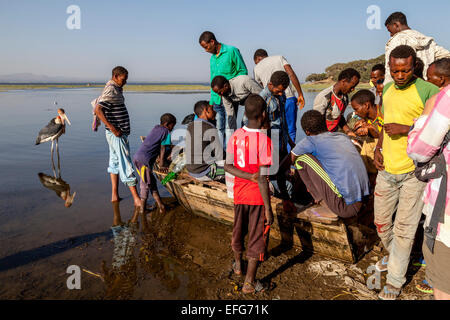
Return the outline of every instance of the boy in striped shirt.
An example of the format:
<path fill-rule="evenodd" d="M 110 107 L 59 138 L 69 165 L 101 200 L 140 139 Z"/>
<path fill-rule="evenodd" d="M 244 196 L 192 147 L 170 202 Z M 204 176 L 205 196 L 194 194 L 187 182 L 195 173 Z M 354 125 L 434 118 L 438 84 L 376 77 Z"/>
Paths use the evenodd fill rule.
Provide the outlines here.
<path fill-rule="evenodd" d="M 136 179 L 130 155 L 130 149 L 128 139 L 130 132 L 130 124 L 128 112 L 124 102 L 123 87 L 126 83 L 128 76 L 128 72 L 124 67 L 118 66 L 112 70 L 112 79 L 106 85 L 101 95 L 98 100 L 94 111 L 97 116 L 105 125 L 105 132 L 110 151 L 109 158 L 109 165 L 107 170 L 110 174 L 112 187 L 112 202 L 119 201 L 118 188 L 118 181 L 119 175 L 122 182 L 128 186 L 133 196 L 135 207 L 140 207 L 141 203 L 136 187 Z"/>

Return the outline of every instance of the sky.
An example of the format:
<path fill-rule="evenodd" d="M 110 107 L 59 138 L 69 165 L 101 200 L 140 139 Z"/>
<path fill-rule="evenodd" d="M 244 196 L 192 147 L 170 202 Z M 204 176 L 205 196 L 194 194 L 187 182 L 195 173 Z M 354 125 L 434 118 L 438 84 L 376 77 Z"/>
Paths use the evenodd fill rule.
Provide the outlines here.
<path fill-rule="evenodd" d="M 29 73 L 89 80 L 107 80 L 113 67 L 120 64 L 129 70 L 129 81 L 196 82 L 209 82 L 209 55 L 198 44 L 199 35 L 206 30 L 214 32 L 218 41 L 239 48 L 251 75 L 254 65 L 252 57 L 255 49 L 264 48 L 271 55 L 284 55 L 300 78 L 304 79 L 308 74 L 324 72 L 326 67 L 334 63 L 373 58 L 382 54 L 389 35 L 383 23 L 391 12 L 401 11 L 407 15 L 410 27 L 434 38 L 439 45 L 450 48 L 450 20 L 448 16 L 450 5 L 449 0 L 409 1 L 364 0 L 320 1 L 292 0 L 224 1 L 211 0 L 117 1 L 89 0 L 19 1 L 0 0 L 0 75 L 20 73 Z M 65 12 L 70 5 L 77 5 L 80 9 L 80 29 L 69 30 L 65 22 L 71 15 Z M 367 26 L 367 21 L 371 15 L 366 12 L 371 4 L 380 7 L 380 28 L 371 30 Z"/>

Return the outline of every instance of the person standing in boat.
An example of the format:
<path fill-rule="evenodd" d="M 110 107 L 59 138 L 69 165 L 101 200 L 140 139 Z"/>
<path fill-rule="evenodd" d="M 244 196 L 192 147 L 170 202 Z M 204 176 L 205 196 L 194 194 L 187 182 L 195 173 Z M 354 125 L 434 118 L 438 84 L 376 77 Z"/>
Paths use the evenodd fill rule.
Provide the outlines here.
<path fill-rule="evenodd" d="M 291 152 L 291 161 L 296 167 L 302 180 L 307 187 L 315 202 L 329 208 L 333 213 L 344 219 L 357 216 L 361 211 L 365 197 L 369 195 L 369 181 L 366 169 L 361 157 L 348 136 L 339 132 L 328 132 L 324 116 L 316 110 L 311 110 L 304 113 L 301 119 L 301 125 L 307 137 L 300 141 Z"/>
<path fill-rule="evenodd" d="M 339 74 L 337 83 L 332 86 L 321 91 L 314 100 L 313 109 L 318 111 L 322 114 L 326 116 L 326 124 L 329 132 L 335 132 L 340 130 L 349 135 L 356 136 L 350 129 L 347 124 L 344 115 L 346 109 L 349 102 L 348 94 L 352 92 L 359 83 L 361 77 L 358 71 L 352 68 L 349 68 L 344 70 Z"/>
<path fill-rule="evenodd" d="M 386 67 L 386 71 L 385 84 L 394 80 L 390 73 L 390 67 L 388 59 L 392 50 L 401 45 L 407 45 L 412 47 L 416 51 L 417 57 L 421 59 L 424 65 L 423 74 L 426 76 L 429 65 L 434 61 L 443 58 L 450 57 L 450 52 L 446 49 L 436 44 L 435 40 L 431 37 L 426 36 L 419 32 L 410 28 L 408 24 L 406 16 L 401 12 L 394 12 L 389 16 L 385 22 L 386 27 L 391 36 L 385 47 Z"/>
<path fill-rule="evenodd" d="M 261 292 L 267 289 L 267 285 L 255 280 L 259 261 L 263 261 L 266 257 L 270 226 L 273 222 L 273 214 L 270 199 L 269 183 L 267 178 L 269 168 L 272 164 L 272 140 L 261 131 L 266 119 L 266 104 L 262 97 L 256 94 L 251 94 L 245 102 L 245 113 L 248 119 L 248 125 L 235 131 L 228 144 L 225 170 L 235 176 L 234 187 L 234 219 L 232 241 L 232 248 L 235 258 L 233 265 L 233 272 L 238 275 L 243 273 L 242 262 L 242 256 L 244 249 L 244 239 L 248 232 L 248 246 L 247 250 L 248 266 L 244 285 L 242 289 L 242 293 L 252 293 Z"/>
<path fill-rule="evenodd" d="M 256 81 L 264 87 L 266 87 L 270 81 L 273 73 L 277 71 L 285 71 L 288 75 L 290 80 L 290 84 L 285 91 L 286 96 L 285 111 L 286 122 L 288 127 L 288 131 L 290 138 L 294 141 L 296 140 L 297 124 L 297 114 L 298 112 L 297 105 L 300 110 L 304 107 L 305 102 L 300 83 L 296 74 L 286 59 L 282 56 L 278 55 L 269 57 L 267 51 L 263 49 L 257 49 L 254 54 L 254 61 L 255 65 L 254 70 L 254 77 Z M 286 144 L 289 153 L 292 147 L 287 143 Z M 298 95 L 298 99 L 295 95 L 296 91 Z"/>
<path fill-rule="evenodd" d="M 215 119 L 216 113 L 212 105 L 203 100 L 197 102 L 194 107 L 194 112 L 198 118 L 192 122 L 187 127 L 186 146 L 185 150 L 186 158 L 186 168 L 190 176 L 200 181 L 216 181 L 225 182 L 225 175 L 223 155 L 223 148 L 216 128 L 212 123 Z"/>
<path fill-rule="evenodd" d="M 376 263 L 377 270 L 381 272 L 387 271 L 386 283 L 378 298 L 385 300 L 395 300 L 399 295 L 402 287 L 406 281 L 406 273 L 415 236 L 422 213 L 423 203 L 421 199 L 426 184 L 418 180 L 414 174 L 415 166 L 412 159 L 407 155 L 407 140 L 410 129 L 416 119 L 421 115 L 428 100 L 439 91 L 438 87 L 419 78 L 414 75 L 416 63 L 416 51 L 411 47 L 404 44 L 392 50 L 388 58 L 391 77 L 395 80 L 385 85 L 383 93 L 383 103 L 384 125 L 377 144 L 374 155 L 374 163 L 379 171 L 377 177 L 374 195 L 374 222 L 377 228 L 377 232 L 384 246 L 389 254 Z"/>
<path fill-rule="evenodd" d="M 239 49 L 233 46 L 218 42 L 214 34 L 209 31 L 204 31 L 199 38 L 199 43 L 204 49 L 204 50 L 212 55 L 210 59 L 210 82 L 218 75 L 222 75 L 228 80 L 240 75 L 248 75 L 248 71 Z M 216 112 L 216 124 L 223 147 L 224 145 L 225 147 L 229 137 L 236 128 L 236 124 L 235 113 L 231 112 L 225 108 L 220 95 L 211 90 L 210 104 L 213 105 Z"/>

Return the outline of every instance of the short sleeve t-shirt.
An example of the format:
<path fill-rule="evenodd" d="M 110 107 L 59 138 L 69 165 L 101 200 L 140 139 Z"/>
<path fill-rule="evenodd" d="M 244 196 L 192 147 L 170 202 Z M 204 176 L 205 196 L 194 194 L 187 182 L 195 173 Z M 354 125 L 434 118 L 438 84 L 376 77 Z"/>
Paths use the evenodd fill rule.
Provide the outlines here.
<path fill-rule="evenodd" d="M 156 159 L 160 153 L 160 149 L 161 145 L 170 145 L 170 134 L 169 130 L 165 127 L 160 125 L 156 125 L 150 132 L 145 139 L 141 146 L 135 154 L 133 159 L 144 165 L 148 165 L 149 169 L 152 167 Z"/>
<path fill-rule="evenodd" d="M 308 136 L 299 142 L 291 152 L 294 156 L 299 156 L 305 154 L 312 154 L 319 161 L 323 168 L 344 198 L 346 204 L 348 205 L 362 200 L 364 196 L 369 195 L 369 182 L 366 168 L 360 155 L 351 141 L 345 134 L 334 132 L 328 132 L 312 136 Z"/>
<path fill-rule="evenodd" d="M 313 109 L 318 111 L 325 115 L 326 119 L 326 124 L 329 132 L 333 132 L 337 131 L 339 123 L 344 113 L 349 102 L 347 94 L 344 94 L 341 99 L 335 95 L 333 89 L 334 85 L 321 91 L 316 97 L 313 104 Z"/>
<path fill-rule="evenodd" d="M 414 122 L 423 112 L 426 101 L 435 94 L 439 92 L 439 88 L 437 86 L 418 78 L 412 82 L 406 87 L 401 88 L 397 86 L 392 82 L 388 83 L 384 88 L 383 95 L 383 104 L 384 124 L 395 123 L 410 126 L 412 126 Z M 391 137 L 384 132 L 382 150 L 384 161 L 385 170 L 392 174 L 402 174 L 412 172 L 415 168 L 413 160 L 408 157 L 407 152 L 407 135 L 395 135 Z"/>
<path fill-rule="evenodd" d="M 98 100 L 98 104 L 102 106 L 102 110 L 108 122 L 110 122 L 116 129 L 120 130 L 123 134 L 128 136 L 130 133 L 130 121 L 128 112 L 124 102 L 123 89 L 117 85 L 114 81 L 110 80 L 105 87 L 101 95 Z M 107 131 L 111 131 L 106 125 L 105 128 Z"/>
<path fill-rule="evenodd" d="M 233 155 L 233 162 L 235 167 L 245 172 L 253 174 L 258 172 L 260 166 L 270 166 L 272 163 L 272 142 L 270 138 L 259 130 L 255 129 L 251 129 L 244 126 L 243 128 L 237 129 L 231 137 L 227 146 L 227 153 Z M 234 186 L 234 204 L 259 205 L 265 205 L 259 189 L 258 183 L 237 177 L 235 177 Z"/>
<path fill-rule="evenodd" d="M 273 73 L 277 71 L 285 71 L 284 66 L 289 64 L 287 60 L 281 55 L 271 56 L 265 58 L 258 63 L 254 68 L 254 77 L 257 82 L 261 84 L 263 88 L 267 86 Z M 290 98 L 295 96 L 296 90 L 291 82 L 286 90 L 285 89 L 286 98 Z"/>

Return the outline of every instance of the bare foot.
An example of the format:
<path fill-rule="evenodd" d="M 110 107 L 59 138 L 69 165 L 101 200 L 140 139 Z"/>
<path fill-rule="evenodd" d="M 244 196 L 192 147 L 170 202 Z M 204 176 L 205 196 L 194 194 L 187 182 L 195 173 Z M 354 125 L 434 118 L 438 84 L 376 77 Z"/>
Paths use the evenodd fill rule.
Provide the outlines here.
<path fill-rule="evenodd" d="M 143 213 L 145 213 L 147 208 L 146 203 L 147 205 L 147 199 L 141 199 L 140 204 L 142 214 Z"/>
<path fill-rule="evenodd" d="M 131 223 L 135 223 L 138 222 L 139 218 L 139 214 L 141 213 L 141 207 L 139 206 L 137 207 L 135 207 L 133 215 L 130 221 Z"/>
<path fill-rule="evenodd" d="M 164 205 L 161 203 L 159 206 L 159 208 L 160 214 L 164 214 L 166 213 L 166 209 Z"/>

